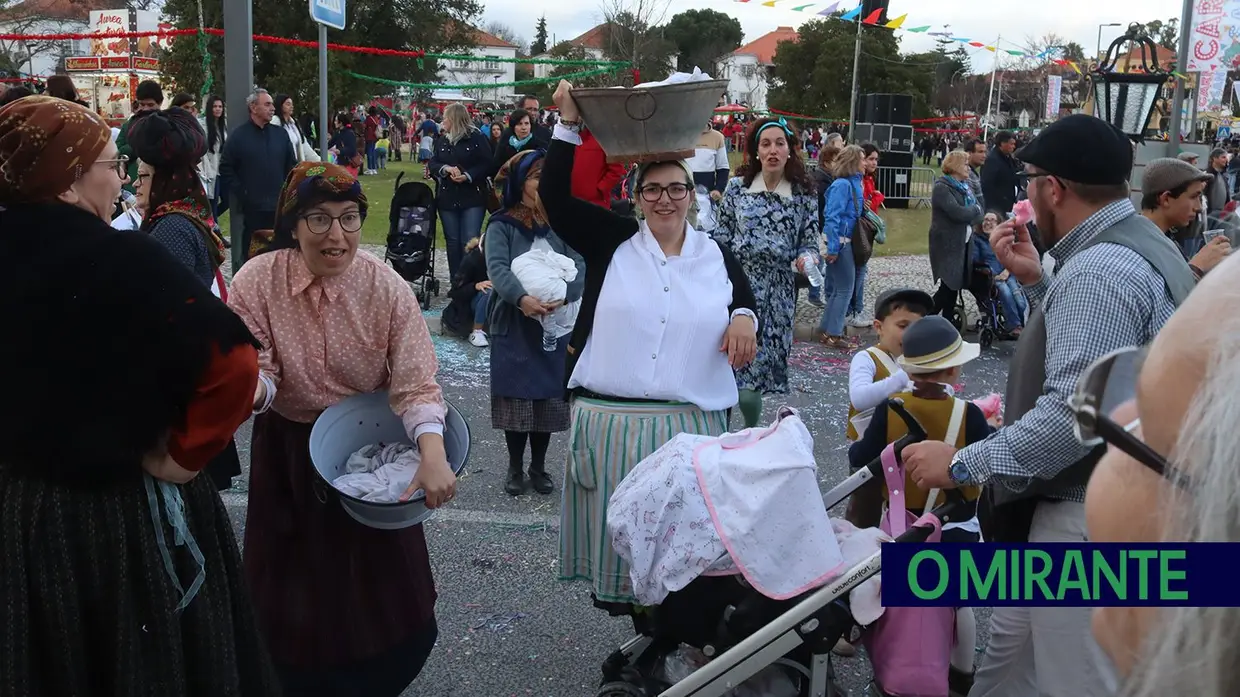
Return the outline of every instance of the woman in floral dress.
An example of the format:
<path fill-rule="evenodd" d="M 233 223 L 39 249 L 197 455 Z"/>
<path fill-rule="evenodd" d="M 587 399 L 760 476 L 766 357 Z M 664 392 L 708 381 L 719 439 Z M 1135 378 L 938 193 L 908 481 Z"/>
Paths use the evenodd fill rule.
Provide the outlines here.
<path fill-rule="evenodd" d="M 757 358 L 738 372 L 739 406 L 746 428 L 756 425 L 761 418 L 763 393 L 788 393 L 787 362 L 793 339 L 794 312 L 797 295 L 794 266 L 803 252 L 817 253 L 820 230 L 816 197 L 792 131 L 783 118 L 757 120 L 746 136 L 744 162 L 727 186 L 720 205 L 714 237 L 733 251 L 750 281 L 757 304 L 757 313 L 761 320 Z"/>

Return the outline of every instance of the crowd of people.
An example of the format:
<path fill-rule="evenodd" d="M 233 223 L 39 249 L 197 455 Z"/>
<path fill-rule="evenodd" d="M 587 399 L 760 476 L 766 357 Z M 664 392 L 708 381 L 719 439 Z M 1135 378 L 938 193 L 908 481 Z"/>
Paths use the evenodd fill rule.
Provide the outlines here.
<path fill-rule="evenodd" d="M 872 186 L 879 150 L 827 136 L 811 166 L 796 128 L 778 116 L 751 120 L 741 142 L 742 165 L 730 172 L 724 141 L 706 124 L 692 159 L 610 166 L 563 81 L 554 95 L 559 116 L 549 130 L 527 97 L 498 133 L 483 131 L 462 106 L 396 137 L 370 112 L 358 146 L 350 114 L 339 115 L 328 162 L 319 160 L 288 96 L 252 92 L 246 122 L 227 129 L 221 100 L 211 96 L 200 119 L 193 97 L 168 107 L 157 82 L 138 85 L 138 113 L 116 133 L 86 107 L 64 97 L 19 94 L 0 97 L 0 228 L 15 260 L 0 297 L 13 328 L 0 353 L 14 395 L 0 420 L 0 694 L 356 695 L 396 697 L 418 676 L 438 637 L 435 588 L 423 526 L 382 532 L 357 523 L 317 487 L 309 454 L 310 429 L 321 411 L 353 395 L 385 390 L 422 462 L 403 499 L 422 489 L 430 509 L 452 501 L 457 485 L 444 448 L 445 412 L 434 347 L 413 291 L 390 267 L 357 247 L 370 204 L 361 182 L 409 137 L 434 180 L 450 270 L 473 344 L 490 346 L 492 427 L 505 432 L 508 494 L 552 494 L 558 483 L 545 458 L 552 433 L 570 432 L 561 488 L 558 577 L 587 583 L 595 606 L 644 626 L 630 569 L 606 533 L 610 496 L 641 461 L 680 433 L 714 436 L 762 422 L 764 396 L 787 393 L 794 312 L 803 276 L 824 308 L 822 341 L 852 355 L 847 412 L 850 463 L 862 467 L 905 433 L 886 400 L 899 397 L 930 435 L 905 449 L 906 483 L 871 482 L 850 500 L 847 518 L 860 527 L 878 526 L 887 503 L 917 514 L 942 491 L 960 489 L 975 508 L 942 533 L 952 543 L 1239 541 L 1240 502 L 1233 476 L 1237 333 L 1227 309 L 1240 268 L 1218 236 L 1196 250 L 1172 243 L 1178 230 L 1196 223 L 1218 177 L 1176 157 L 1149 164 L 1139 209 L 1129 199 L 1134 148 L 1122 132 L 1089 115 L 1063 117 L 1019 150 L 1008 132 L 945 154 L 933 191 L 930 245 L 937 290 L 895 289 L 864 305 L 866 262 L 881 232 L 882 194 Z M 1240 683 L 1230 609 L 996 608 L 984 657 L 975 671 L 976 618 L 968 608 L 955 613 L 948 679 L 954 696 L 1232 694 Z M 988 271 L 1016 346 L 1002 415 L 961 399 L 951 389 L 979 348 L 963 339 L 957 299 L 978 267 Z M 232 435 L 254 418 L 244 555 L 218 493 L 241 471 Z M 566 262 L 559 296 L 534 295 L 520 267 L 533 254 Z M 232 282 L 219 273 L 228 248 L 215 221 L 226 206 L 234 217 Z M 847 322 L 873 326 L 878 342 L 866 348 L 844 338 Z M 633 213 L 613 205 L 613 190 L 627 179 Z M 575 321 L 552 333 L 546 320 L 571 309 Z"/>

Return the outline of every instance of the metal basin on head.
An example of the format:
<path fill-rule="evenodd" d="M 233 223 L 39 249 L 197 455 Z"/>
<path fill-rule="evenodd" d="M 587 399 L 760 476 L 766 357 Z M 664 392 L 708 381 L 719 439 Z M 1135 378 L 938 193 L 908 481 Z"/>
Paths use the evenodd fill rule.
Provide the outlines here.
<path fill-rule="evenodd" d="M 591 134 L 595 137 L 607 155 L 608 162 L 644 162 L 683 159 L 693 156 L 698 138 L 709 121 L 728 85 L 728 80 L 710 80 L 641 88 L 597 88 L 573 89 L 571 93 Z"/>

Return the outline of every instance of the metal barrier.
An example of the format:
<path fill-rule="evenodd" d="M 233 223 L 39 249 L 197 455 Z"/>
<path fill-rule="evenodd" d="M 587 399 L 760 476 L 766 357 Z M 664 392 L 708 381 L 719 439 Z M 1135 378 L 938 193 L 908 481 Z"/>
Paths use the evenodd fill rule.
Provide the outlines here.
<path fill-rule="evenodd" d="M 893 167 L 879 166 L 875 174 L 877 190 L 882 192 L 888 202 L 901 200 L 907 201 L 907 207 L 914 208 L 924 205 L 929 206 L 934 183 L 941 174 L 940 169 L 922 166 L 904 167 Z M 903 206 L 892 206 L 888 203 L 887 207 L 905 207 Z"/>

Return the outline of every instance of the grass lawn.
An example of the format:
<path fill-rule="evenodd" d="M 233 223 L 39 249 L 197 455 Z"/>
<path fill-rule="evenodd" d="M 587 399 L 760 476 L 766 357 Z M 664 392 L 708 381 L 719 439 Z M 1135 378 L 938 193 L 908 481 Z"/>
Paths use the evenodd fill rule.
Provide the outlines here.
<path fill-rule="evenodd" d="M 403 181 L 422 181 L 422 166 L 407 157 L 399 163 L 389 160 L 386 168 L 376 175 L 360 177 L 369 203 L 369 211 L 362 230 L 362 244 L 385 245 L 389 224 L 390 204 L 397 176 L 403 172 Z M 901 209 L 885 209 L 881 214 L 887 225 L 887 244 L 875 246 L 874 254 L 878 256 L 913 255 L 925 255 L 928 250 L 928 233 L 930 218 L 930 209 L 924 206 L 919 208 Z M 740 163 L 739 153 L 732 152 L 729 156 L 734 168 Z M 220 220 L 222 229 L 227 230 L 227 213 Z"/>

